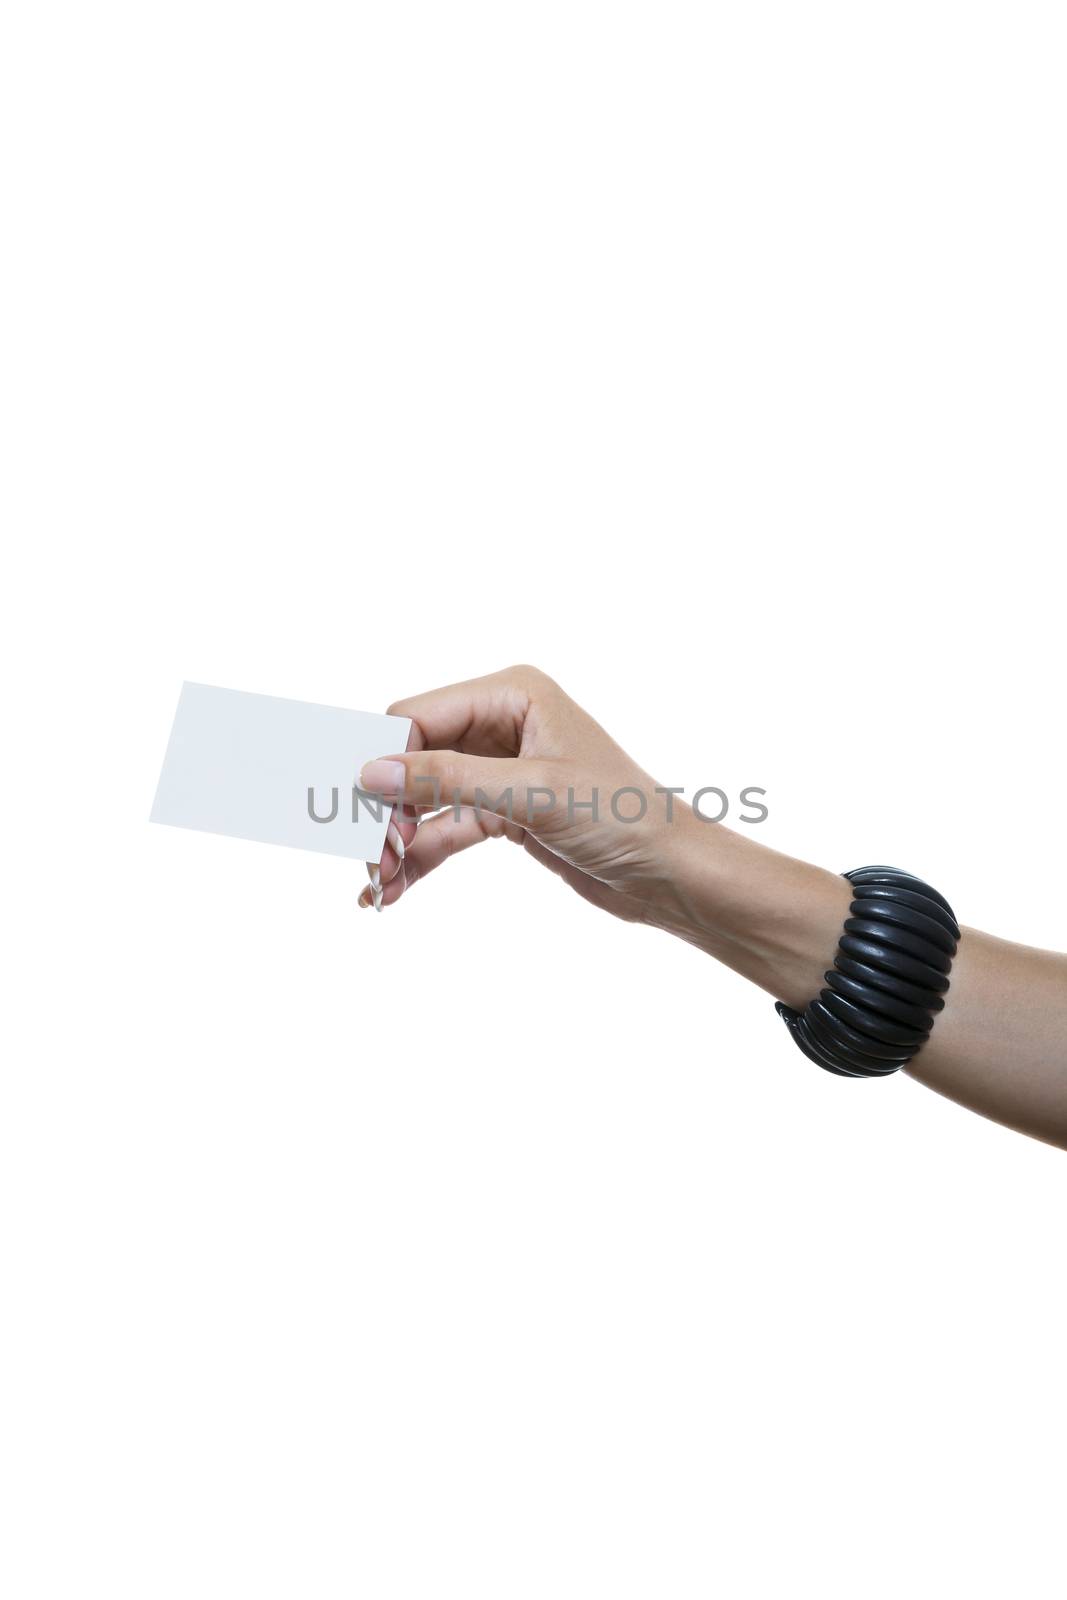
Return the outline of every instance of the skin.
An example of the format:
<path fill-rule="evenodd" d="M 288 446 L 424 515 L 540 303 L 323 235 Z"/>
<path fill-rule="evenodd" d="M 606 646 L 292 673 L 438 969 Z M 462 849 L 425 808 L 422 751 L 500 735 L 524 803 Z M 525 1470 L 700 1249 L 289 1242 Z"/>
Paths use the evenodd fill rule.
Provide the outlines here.
<path fill-rule="evenodd" d="M 413 720 L 409 750 L 365 767 L 361 786 L 384 794 L 398 805 L 380 870 L 380 909 L 395 904 L 411 887 L 458 853 L 489 838 L 507 837 L 601 910 L 681 937 L 798 1010 L 822 988 L 853 893 L 847 881 L 833 872 L 787 857 L 724 827 L 701 821 L 681 798 L 654 794 L 656 783 L 553 680 L 531 666 L 521 666 L 398 701 L 388 711 Z M 929 1039 L 906 1069 L 916 1079 L 974 1111 L 1062 1148 L 1067 1148 L 1067 956 L 1014 944 L 964 927 L 945 1004 Z M 609 797 L 621 788 L 639 788 L 649 799 L 642 820 L 623 824 L 612 815 Z M 601 798 L 598 818 L 580 807 L 597 789 Z M 359 903 L 370 906 L 375 896 L 366 888 Z"/>

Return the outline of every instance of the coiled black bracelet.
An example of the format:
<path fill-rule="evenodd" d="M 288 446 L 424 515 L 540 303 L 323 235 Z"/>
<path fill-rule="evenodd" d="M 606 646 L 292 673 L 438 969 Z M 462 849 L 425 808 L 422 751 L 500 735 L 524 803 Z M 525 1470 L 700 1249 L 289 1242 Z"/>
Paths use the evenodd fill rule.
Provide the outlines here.
<path fill-rule="evenodd" d="M 883 866 L 869 866 L 843 874 L 857 889 L 838 946 L 833 969 L 825 973 L 826 985 L 801 1013 L 779 1001 L 776 1006 L 801 1051 L 829 1072 L 852 1077 L 886 1076 L 898 1070 L 916 1054 L 928 1038 L 936 1016 L 942 1009 L 960 933 L 952 908 L 943 896 L 913 875 Z"/>

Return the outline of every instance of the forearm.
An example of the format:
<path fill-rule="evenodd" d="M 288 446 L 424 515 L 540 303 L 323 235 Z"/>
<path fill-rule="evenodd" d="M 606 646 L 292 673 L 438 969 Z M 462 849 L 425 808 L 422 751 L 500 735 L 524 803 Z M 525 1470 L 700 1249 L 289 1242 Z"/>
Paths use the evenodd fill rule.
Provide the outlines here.
<path fill-rule="evenodd" d="M 705 824 L 684 815 L 667 846 L 666 870 L 650 921 L 689 941 L 799 1011 L 823 987 L 854 891 L 838 874 L 792 859 L 718 825 Z M 913 1077 L 976 1111 L 1067 1149 L 1067 957 L 1003 941 L 964 927 L 952 971 L 951 986 L 930 1037 L 906 1069 Z"/>

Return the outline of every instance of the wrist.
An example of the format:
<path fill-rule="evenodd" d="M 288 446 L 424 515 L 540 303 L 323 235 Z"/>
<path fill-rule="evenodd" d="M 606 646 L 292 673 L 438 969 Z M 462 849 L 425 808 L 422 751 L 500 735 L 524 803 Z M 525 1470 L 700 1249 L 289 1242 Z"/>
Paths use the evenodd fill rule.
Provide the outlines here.
<path fill-rule="evenodd" d="M 788 1004 L 801 1007 L 822 987 L 824 971 L 830 966 L 852 894 L 848 882 L 838 875 L 776 852 L 717 823 L 704 823 L 687 806 L 679 808 L 663 843 L 663 873 L 649 919 L 652 924 L 697 946 Z"/>

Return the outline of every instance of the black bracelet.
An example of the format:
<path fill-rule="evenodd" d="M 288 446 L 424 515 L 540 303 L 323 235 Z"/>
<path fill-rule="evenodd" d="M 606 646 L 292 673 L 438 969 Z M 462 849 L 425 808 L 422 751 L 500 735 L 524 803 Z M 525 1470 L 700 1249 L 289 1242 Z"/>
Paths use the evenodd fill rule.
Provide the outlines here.
<path fill-rule="evenodd" d="M 883 866 L 870 866 L 843 874 L 857 888 L 831 970 L 825 974 L 827 986 L 801 1013 L 779 1001 L 775 1006 L 802 1052 L 829 1072 L 852 1077 L 887 1076 L 908 1062 L 928 1039 L 936 1014 L 942 1010 L 961 930 L 946 898 L 913 875 Z"/>

